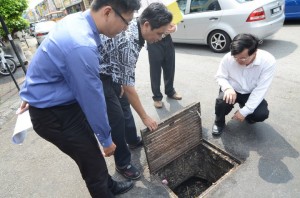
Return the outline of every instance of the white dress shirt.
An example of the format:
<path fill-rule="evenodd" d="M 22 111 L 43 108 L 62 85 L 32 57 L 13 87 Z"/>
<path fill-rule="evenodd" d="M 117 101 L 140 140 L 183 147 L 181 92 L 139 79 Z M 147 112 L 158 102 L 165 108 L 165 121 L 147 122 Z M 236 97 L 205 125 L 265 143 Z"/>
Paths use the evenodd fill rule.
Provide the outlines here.
<path fill-rule="evenodd" d="M 253 112 L 262 101 L 272 81 L 274 73 L 276 60 L 269 52 L 262 50 L 258 49 L 254 61 L 250 64 L 248 66 L 244 65 L 240 65 L 233 57 L 230 52 L 225 55 L 222 60 L 219 66 L 216 76 L 216 80 L 219 85 L 223 91 L 229 88 L 233 88 L 237 92 L 241 94 L 250 94 L 249 98 L 244 107 L 238 111 L 245 117 Z"/>

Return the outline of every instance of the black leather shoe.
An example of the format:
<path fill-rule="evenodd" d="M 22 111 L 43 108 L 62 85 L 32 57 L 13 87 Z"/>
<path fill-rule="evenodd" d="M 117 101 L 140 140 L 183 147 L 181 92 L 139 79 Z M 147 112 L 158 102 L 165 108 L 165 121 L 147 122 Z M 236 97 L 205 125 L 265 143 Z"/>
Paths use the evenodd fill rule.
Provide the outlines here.
<path fill-rule="evenodd" d="M 133 144 L 128 144 L 128 147 L 133 150 L 143 146 L 143 142 L 141 137 L 137 137 L 138 141 L 137 139 L 137 143 Z"/>
<path fill-rule="evenodd" d="M 137 168 L 130 164 L 126 167 L 121 169 L 121 168 L 116 167 L 116 171 L 118 172 L 126 178 L 128 179 L 135 180 L 140 178 L 141 177 L 141 173 Z"/>
<path fill-rule="evenodd" d="M 215 123 L 212 128 L 212 134 L 215 135 L 219 135 L 223 132 L 224 126 L 217 126 Z"/>
<path fill-rule="evenodd" d="M 133 188 L 133 181 L 129 180 L 128 181 L 116 182 L 115 183 L 115 184 L 111 191 L 114 195 L 122 194 L 127 192 L 128 191 Z"/>
<path fill-rule="evenodd" d="M 247 117 L 245 119 L 248 124 L 253 124 L 257 122 L 255 121 L 254 121 L 251 119 Z"/>

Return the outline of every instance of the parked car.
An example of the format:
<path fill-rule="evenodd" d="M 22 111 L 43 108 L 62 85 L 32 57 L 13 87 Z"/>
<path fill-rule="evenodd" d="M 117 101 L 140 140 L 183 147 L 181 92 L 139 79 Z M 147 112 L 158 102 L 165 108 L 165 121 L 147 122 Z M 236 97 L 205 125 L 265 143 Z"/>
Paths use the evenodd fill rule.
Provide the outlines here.
<path fill-rule="evenodd" d="M 300 19 L 300 0 L 285 0 L 285 19 L 288 20 L 293 20 Z"/>
<path fill-rule="evenodd" d="M 177 0 L 180 9 L 183 13 L 183 21 L 179 24 L 176 32 L 172 34 L 173 41 L 176 43 L 203 44 L 207 44 L 215 52 L 224 52 L 229 50 L 231 40 L 239 33 L 250 33 L 256 35 L 259 39 L 263 39 L 275 33 L 283 26 L 284 18 L 284 0 L 263 0 L 265 1 L 257 0 Z"/>
<path fill-rule="evenodd" d="M 40 45 L 43 40 L 45 39 L 49 32 L 53 29 L 56 24 L 56 22 L 52 21 L 41 21 L 43 22 L 36 23 L 34 33 L 37 40 L 38 45 Z"/>
<path fill-rule="evenodd" d="M 32 36 L 34 36 L 34 31 L 36 23 L 38 23 L 38 21 L 34 22 L 31 22 L 29 26 L 29 34 Z"/>

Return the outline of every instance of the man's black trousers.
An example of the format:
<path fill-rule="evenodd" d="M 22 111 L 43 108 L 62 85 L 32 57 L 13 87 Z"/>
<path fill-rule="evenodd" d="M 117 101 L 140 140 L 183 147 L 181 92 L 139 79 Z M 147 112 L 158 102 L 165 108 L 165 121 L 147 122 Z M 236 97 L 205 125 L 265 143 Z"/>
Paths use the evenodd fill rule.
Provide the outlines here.
<path fill-rule="evenodd" d="M 30 115 L 34 130 L 36 131 L 38 135 L 57 146 L 60 150 L 72 158 L 77 164 L 80 170 L 82 177 L 85 181 L 88 189 L 93 198 L 114 197 L 109 189 L 113 187 L 114 182 L 108 173 L 107 167 L 103 156 L 100 150 L 98 143 L 90 126 L 86 119 L 86 118 L 79 105 L 77 103 L 69 105 L 41 109 L 30 106 L 29 109 Z"/>
<path fill-rule="evenodd" d="M 111 126 L 112 141 L 116 144 L 116 149 L 114 155 L 115 163 L 118 168 L 124 168 L 130 164 L 131 160 L 131 154 L 127 145 L 125 138 L 125 123 L 123 111 L 119 100 L 114 90 L 111 76 L 103 75 L 101 74 L 100 76 L 103 86 L 104 93 L 107 107 L 107 112 L 110 126 Z"/>
<path fill-rule="evenodd" d="M 113 86 L 115 93 L 118 98 L 122 108 L 125 121 L 125 139 L 127 143 L 133 145 L 137 143 L 138 139 L 137 135 L 137 131 L 134 119 L 130 106 L 130 104 L 127 97 L 125 93 L 123 93 L 122 97 L 120 97 L 121 91 L 121 85 L 117 83 L 113 82 Z"/>
<path fill-rule="evenodd" d="M 215 115 L 216 113 L 215 124 L 218 126 L 224 126 L 225 124 L 225 116 L 230 113 L 234 106 L 234 105 L 226 103 L 225 99 L 224 101 L 223 99 L 224 93 L 220 89 L 218 98 L 216 99 L 215 108 Z M 250 120 L 252 122 L 261 122 L 268 118 L 269 114 L 268 105 L 267 101 L 264 98 L 262 101 L 254 111 L 253 113 L 246 116 L 246 119 Z M 237 94 L 236 103 L 238 103 L 240 107 L 240 108 L 244 107 L 250 95 L 251 94 L 241 94 L 236 92 Z"/>
<path fill-rule="evenodd" d="M 161 70 L 163 70 L 163 75 L 165 90 L 165 94 L 171 97 L 175 94 L 174 84 L 175 66 L 175 52 L 174 47 L 171 36 L 168 35 L 160 41 L 152 44 L 148 44 L 147 48 L 148 52 L 150 68 L 151 88 L 152 89 L 153 97 L 152 97 L 154 101 L 162 101 L 163 96 L 160 90 L 161 80 Z"/>

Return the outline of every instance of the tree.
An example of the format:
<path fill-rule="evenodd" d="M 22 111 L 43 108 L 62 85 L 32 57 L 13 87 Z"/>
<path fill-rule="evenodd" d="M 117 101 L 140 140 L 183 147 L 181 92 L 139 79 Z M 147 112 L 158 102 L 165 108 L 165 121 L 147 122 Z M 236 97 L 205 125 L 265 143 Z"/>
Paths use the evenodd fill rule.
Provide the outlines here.
<path fill-rule="evenodd" d="M 9 31 L 12 35 L 16 32 L 24 29 L 29 26 L 29 22 L 23 18 L 22 17 L 23 12 L 28 8 L 28 4 L 27 0 L 0 0 L 0 14 L 4 20 L 7 26 Z M 0 23 L 0 35 L 4 37 L 5 34 L 1 25 Z"/>

